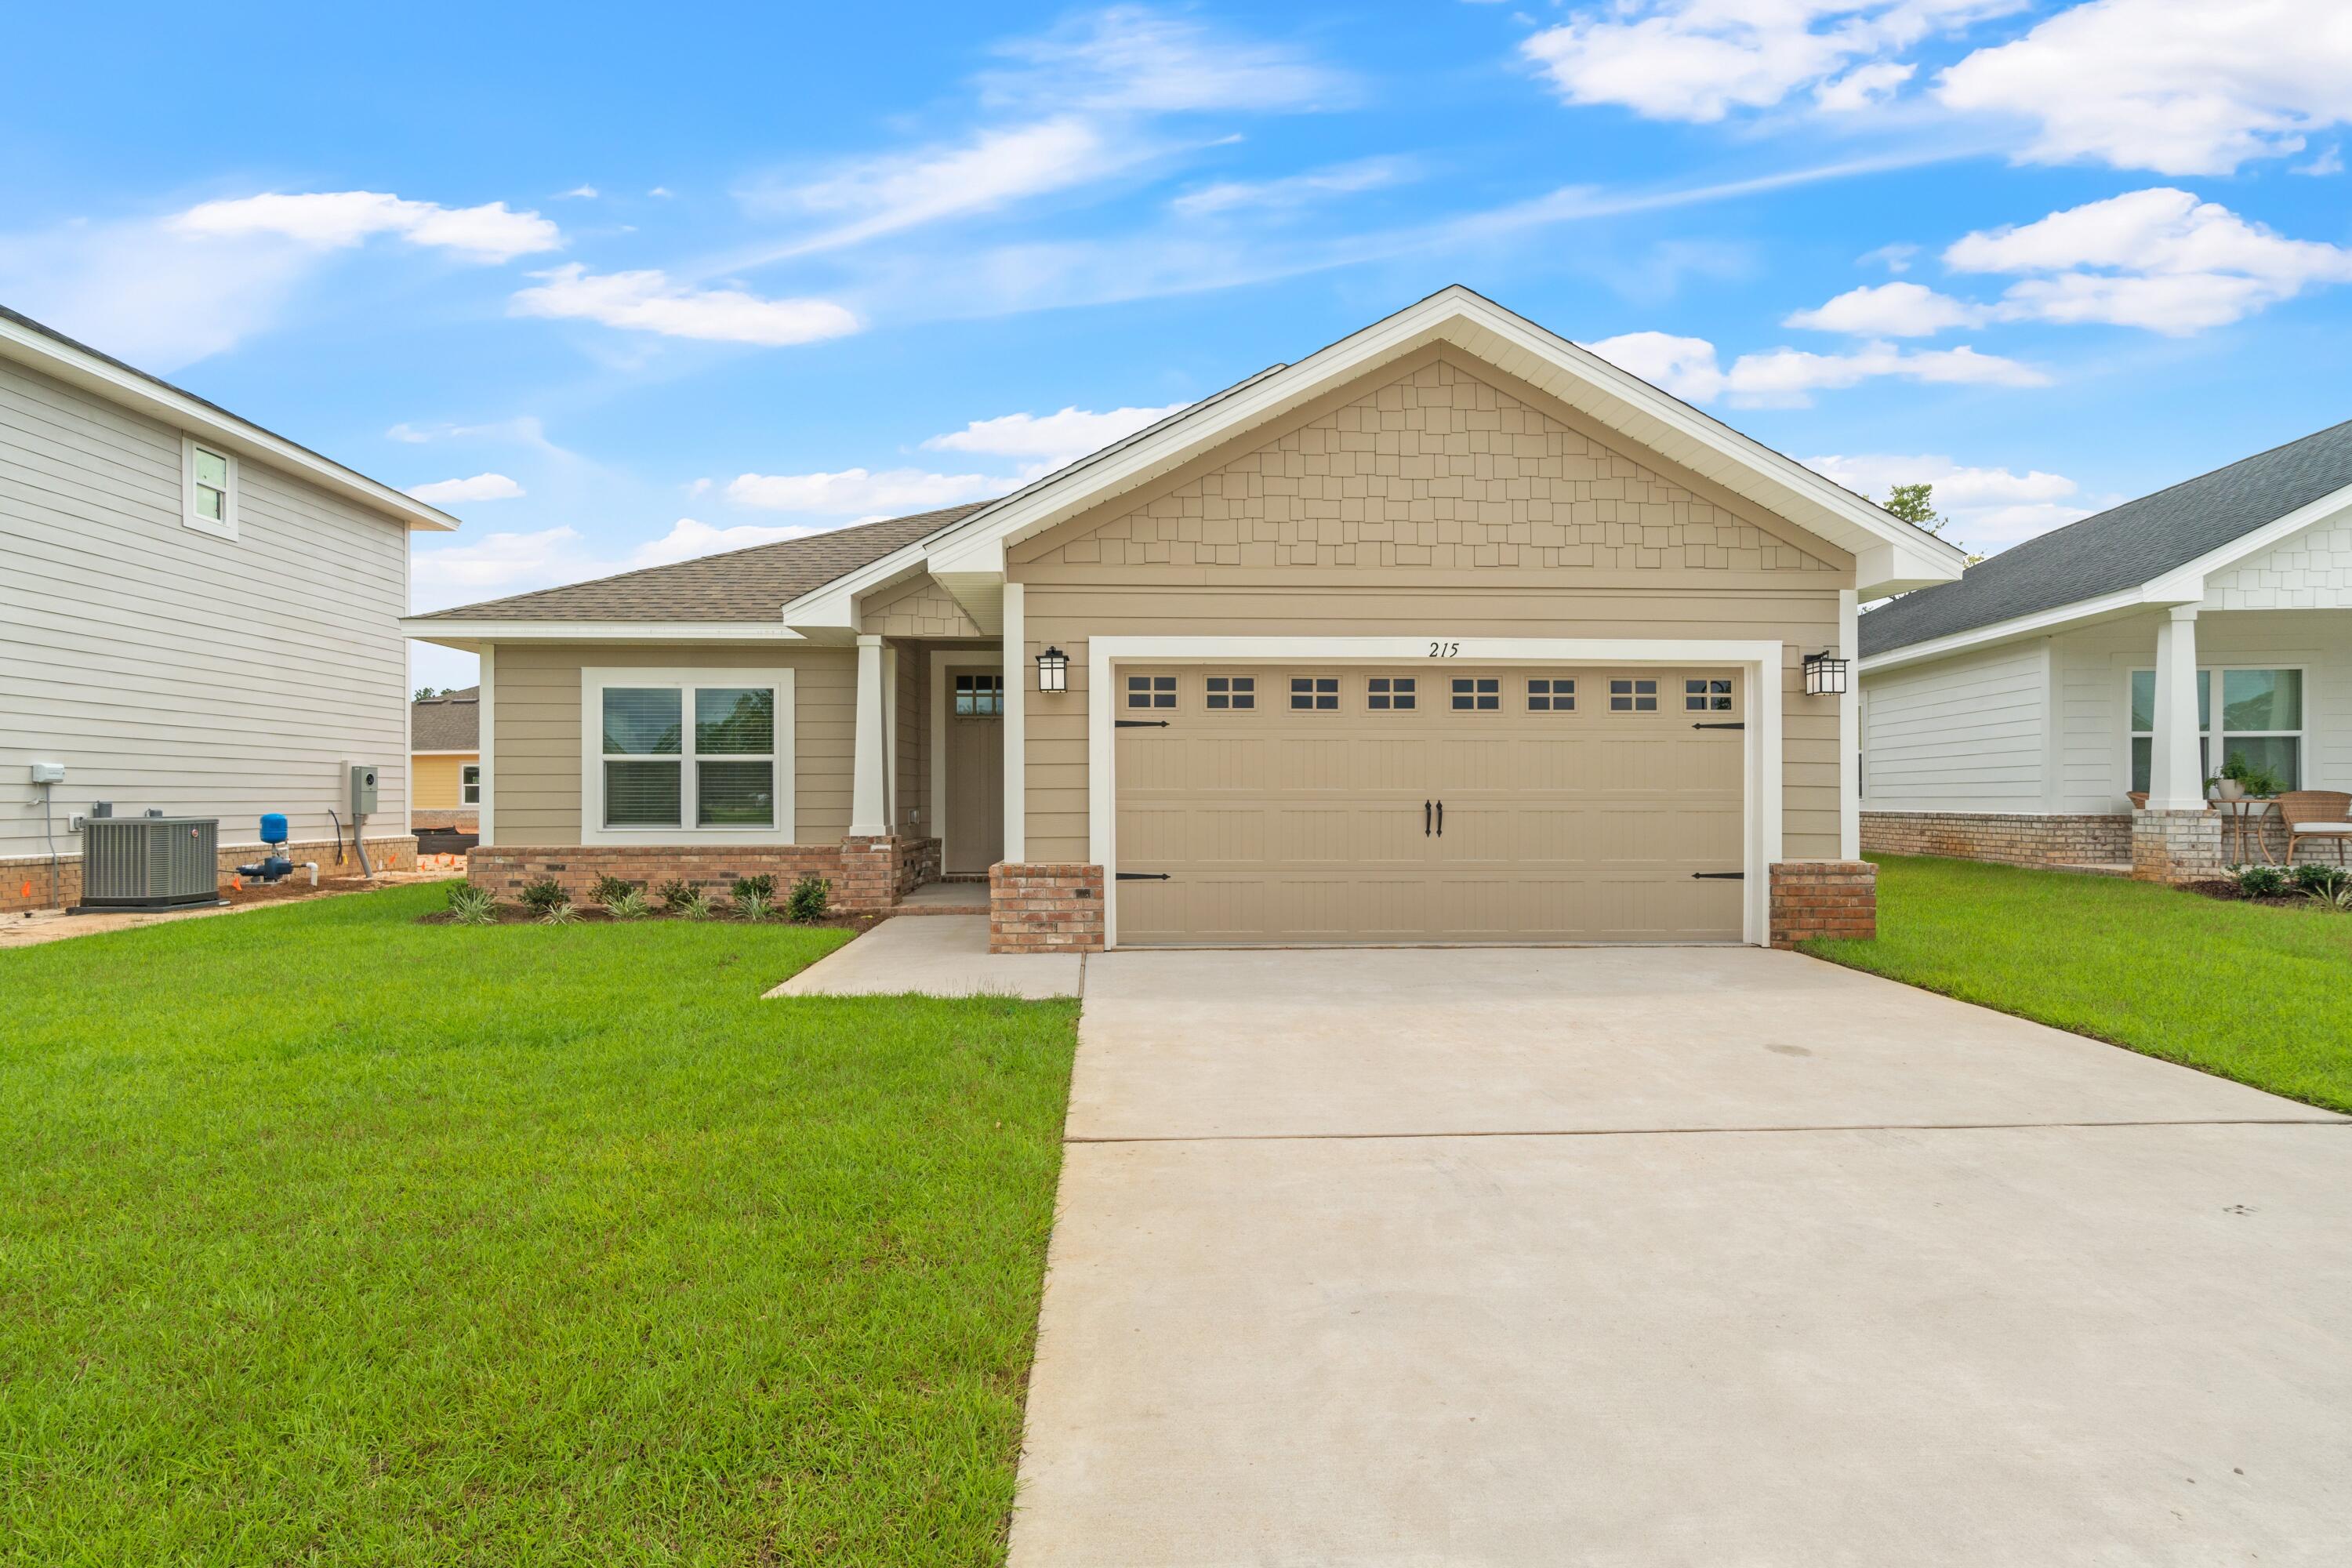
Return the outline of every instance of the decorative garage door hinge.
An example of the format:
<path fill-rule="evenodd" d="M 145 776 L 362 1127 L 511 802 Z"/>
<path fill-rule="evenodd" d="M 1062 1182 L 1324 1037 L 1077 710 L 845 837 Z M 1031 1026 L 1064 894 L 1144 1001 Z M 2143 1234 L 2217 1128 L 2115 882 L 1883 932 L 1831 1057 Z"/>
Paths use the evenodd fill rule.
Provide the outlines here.
<path fill-rule="evenodd" d="M 1699 872 L 1691 874 L 1694 879 L 1744 879 L 1744 871 L 1720 871 L 1717 872 Z"/>
<path fill-rule="evenodd" d="M 1723 730 L 1738 731 L 1745 729 L 1744 721 L 1727 721 L 1708 722 L 1694 722 L 1692 727 L 1696 730 Z"/>
<path fill-rule="evenodd" d="M 1171 873 L 1151 873 L 1119 871 L 1115 874 L 1115 879 L 1119 881 L 1140 880 L 1171 880 Z"/>
<path fill-rule="evenodd" d="M 1117 719 L 1115 722 L 1115 728 L 1170 727 L 1171 721 L 1163 720 L 1152 721 Z"/>

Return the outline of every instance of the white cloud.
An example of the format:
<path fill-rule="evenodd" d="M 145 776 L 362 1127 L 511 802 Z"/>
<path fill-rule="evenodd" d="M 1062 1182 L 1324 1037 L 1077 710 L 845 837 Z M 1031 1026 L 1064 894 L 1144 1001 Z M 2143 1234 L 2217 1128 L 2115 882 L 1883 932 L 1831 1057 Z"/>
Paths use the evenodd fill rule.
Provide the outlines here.
<path fill-rule="evenodd" d="M 508 442 L 557 454 L 563 451 L 546 437 L 543 422 L 534 416 L 519 416 L 511 419 L 475 425 L 397 423 L 386 429 L 385 438 L 406 444 L 424 444 L 444 440 Z"/>
<path fill-rule="evenodd" d="M 2325 149 L 2307 163 L 2291 167 L 2289 173 L 2304 176 L 2324 177 L 2342 173 L 2347 166 L 2338 147 L 2332 145 Z"/>
<path fill-rule="evenodd" d="M 1895 242 L 1879 247 L 1857 258 L 1857 265 L 1883 265 L 1888 271 L 1898 275 L 1907 271 L 1922 247 L 1916 243 Z"/>
<path fill-rule="evenodd" d="M 1727 369 L 1720 364 L 1715 345 L 1706 340 L 1648 331 L 1625 334 L 1585 345 L 1595 353 L 1678 396 L 1701 404 L 1723 397 L 1741 406 L 1805 406 L 1812 391 L 1850 387 L 1868 380 L 1890 376 L 1929 384 L 2046 385 L 2048 377 L 2030 365 L 1964 346 L 1937 351 L 1906 350 L 1886 342 L 1869 342 L 1847 353 L 1820 354 L 1784 347 L 1739 356 Z"/>
<path fill-rule="evenodd" d="M 734 525 L 719 529 L 688 517 L 676 521 L 668 534 L 637 547 L 632 553 L 629 563 L 632 567 L 660 564 L 803 536 L 822 531 L 801 525 Z"/>
<path fill-rule="evenodd" d="M 1179 195 L 1170 203 L 1171 209 L 1184 216 L 1198 216 L 1246 208 L 1288 209 L 1329 196 L 1353 194 L 1394 184 L 1409 176 L 1409 166 L 1401 159 L 1374 157 L 1262 182 L 1221 181 Z"/>
<path fill-rule="evenodd" d="M 1144 115 L 1218 110 L 1292 111 L 1340 105 L 1355 96 L 1353 81 L 1287 46 L 1224 35 L 1189 18 L 1163 16 L 1139 5 L 1115 5 L 1066 23 L 1043 37 L 1009 42 L 997 52 L 1027 68 L 991 74 L 982 83 L 992 101 L 1066 104 L 1097 113 Z"/>
<path fill-rule="evenodd" d="M 2036 468 L 2021 474 L 2005 468 L 1963 467 L 1948 456 L 1876 454 L 1847 456 L 1832 455 L 1805 458 L 1805 465 L 1868 499 L 1883 502 L 1896 484 L 1931 483 L 1933 506 L 1952 520 L 1946 532 L 1977 549 L 2007 545 L 2089 515 L 2096 507 L 2084 504 L 2076 480 Z"/>
<path fill-rule="evenodd" d="M 534 531 L 453 536 L 451 543 L 418 546 L 415 555 L 413 601 L 417 612 L 571 583 L 820 532 L 822 528 L 800 525 L 714 527 L 690 518 L 680 518 L 661 536 L 616 552 L 593 545 L 572 528 L 562 526 Z"/>
<path fill-rule="evenodd" d="M 510 315 L 593 320 L 610 326 L 677 337 L 777 346 L 802 343 L 856 332 L 861 325 L 852 311 L 832 301 L 810 298 L 767 299 L 731 288 L 697 289 L 672 283 L 661 270 L 646 270 L 595 275 L 575 263 L 534 275 L 545 281 L 518 292 L 509 302 Z"/>
<path fill-rule="evenodd" d="M 1653 119 L 1714 122 L 1737 109 L 1767 109 L 1810 84 L 1823 109 L 1852 110 L 1885 99 L 1913 70 L 1888 58 L 1929 36 L 2020 8 L 2025 0 L 1619 0 L 1606 8 L 1579 9 L 1567 22 L 1531 35 L 1520 47 L 1570 104 L 1615 104 Z"/>
<path fill-rule="evenodd" d="M 98 225 L 72 223 L 31 235 L 0 236 L 0 299 L 49 326 L 152 372 L 167 374 L 231 347 L 269 326 L 315 264 L 311 254 L 277 240 L 253 238 L 192 241 L 152 221 Z"/>
<path fill-rule="evenodd" d="M 433 482 L 411 488 L 406 493 L 432 505 L 520 498 L 527 492 L 520 484 L 508 476 L 493 472 L 485 472 L 475 476 Z"/>
<path fill-rule="evenodd" d="M 2066 209 L 2026 225 L 1969 234 L 1946 249 L 1946 265 L 1959 271 L 2031 275 L 2008 288 L 1999 310 L 2006 317 L 2066 323 L 2104 321 L 2179 335 L 2223 325 L 2318 285 L 2352 281 L 2352 249 L 2319 242 L 2291 239 L 2187 191 L 2159 186 Z"/>
<path fill-rule="evenodd" d="M 1104 412 L 1084 411 L 1072 406 L 1044 416 L 1019 413 L 970 423 L 963 429 L 926 439 L 923 447 L 1020 458 L 1054 468 L 1097 451 L 1163 419 L 1186 405 L 1179 404 L 1158 407 L 1123 407 Z"/>
<path fill-rule="evenodd" d="M 874 471 L 856 467 L 846 470 L 791 475 L 741 474 L 727 485 L 727 499 L 737 504 L 765 510 L 824 515 L 908 514 L 997 496 L 1012 488 L 1013 480 L 973 474 L 948 475 L 913 469 Z"/>
<path fill-rule="evenodd" d="M 649 197 L 667 199 L 673 197 L 675 194 L 666 186 L 657 185 L 649 189 L 646 194 Z"/>
<path fill-rule="evenodd" d="M 2038 127 L 2023 156 L 2045 163 L 2087 158 L 2174 174 L 2231 173 L 2248 161 L 2299 152 L 2312 132 L 2352 120 L 2352 10 L 2337 0 L 2093 0 L 2060 12 L 2013 42 L 1976 51 L 1941 75 L 1937 95 L 1947 107 L 2022 117 Z"/>
<path fill-rule="evenodd" d="M 1783 325 L 1870 337 L 1927 337 L 1948 328 L 1979 323 L 1986 316 L 1981 308 L 1912 282 L 1892 282 L 1881 285 L 1858 287 L 1834 297 L 1816 309 L 1798 310 L 1784 318 Z"/>
<path fill-rule="evenodd" d="M 377 234 L 394 234 L 419 246 L 449 250 L 469 260 L 498 264 L 526 254 L 559 248 L 564 241 L 557 226 L 532 212 L 510 212 L 502 201 L 457 210 L 383 193 L 355 191 L 289 195 L 274 193 L 202 204 L 168 220 L 167 226 L 183 236 L 220 237 L 273 236 L 319 249 L 349 248 Z"/>
<path fill-rule="evenodd" d="M 560 194 L 560 199 L 593 199 L 599 197 L 601 194 L 597 187 L 591 184 L 583 184 Z"/>

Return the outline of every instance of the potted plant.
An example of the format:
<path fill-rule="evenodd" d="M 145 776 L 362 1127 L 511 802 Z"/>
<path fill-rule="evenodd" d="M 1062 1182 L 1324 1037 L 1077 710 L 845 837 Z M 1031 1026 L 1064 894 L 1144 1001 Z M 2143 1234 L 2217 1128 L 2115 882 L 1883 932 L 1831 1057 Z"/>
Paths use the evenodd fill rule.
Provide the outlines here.
<path fill-rule="evenodd" d="M 2282 793 L 2284 788 L 2284 781 L 2268 767 L 2251 763 L 2242 753 L 2233 752 L 2226 760 L 2217 779 L 2212 782 L 2220 798 L 2224 800 L 2267 799 Z"/>

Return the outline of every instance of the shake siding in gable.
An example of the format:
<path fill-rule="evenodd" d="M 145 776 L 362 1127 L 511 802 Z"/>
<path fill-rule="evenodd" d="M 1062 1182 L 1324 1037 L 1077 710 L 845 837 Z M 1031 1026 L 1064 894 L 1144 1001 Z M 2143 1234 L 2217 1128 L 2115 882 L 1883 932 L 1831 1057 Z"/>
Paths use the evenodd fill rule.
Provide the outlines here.
<path fill-rule="evenodd" d="M 1435 353 L 1318 403 L 1290 430 L 1181 469 L 1155 495 L 1079 518 L 1012 551 L 1007 580 L 1026 584 L 1025 668 L 1048 643 L 1070 654 L 1070 693 L 1050 698 L 1026 691 L 1027 858 L 1040 863 L 1087 859 L 1087 647 L 1092 636 L 1509 637 L 1781 641 L 1784 645 L 1784 855 L 1832 858 L 1839 854 L 1839 748 L 1835 701 L 1802 697 L 1799 656 L 1837 644 L 1840 590 L 1853 582 L 1850 558 L 1692 479 L 1493 370 Z"/>
<path fill-rule="evenodd" d="M 672 668 L 696 670 L 790 668 L 794 671 L 795 842 L 824 843 L 840 839 L 848 828 L 851 805 L 856 662 L 854 650 L 796 644 L 719 645 L 549 645 L 500 643 L 495 663 L 493 766 L 497 769 L 495 834 L 499 847 L 567 846 L 580 843 L 582 793 L 581 670 L 584 668 Z"/>
<path fill-rule="evenodd" d="M 239 538 L 221 541 L 182 525 L 182 434 L 11 363 L 0 363 L 0 857 L 45 853 L 39 793 L 26 782 L 31 760 L 63 762 L 68 779 L 56 789 L 61 852 L 79 852 L 61 818 L 95 799 L 220 818 L 223 846 L 257 844 L 259 813 L 286 811 L 298 841 L 329 837 L 328 809 L 342 809 L 346 761 L 380 766 L 380 805 L 370 835 L 406 833 L 406 648 L 395 622 L 406 611 L 408 544 L 405 523 L 362 510 L 250 459 L 239 463 Z"/>
<path fill-rule="evenodd" d="M 1864 737 L 1865 809 L 1879 810 L 1944 810 L 1979 812 L 2038 812 L 2045 809 L 2046 645 L 2034 641 L 1874 679 L 1866 690 Z"/>

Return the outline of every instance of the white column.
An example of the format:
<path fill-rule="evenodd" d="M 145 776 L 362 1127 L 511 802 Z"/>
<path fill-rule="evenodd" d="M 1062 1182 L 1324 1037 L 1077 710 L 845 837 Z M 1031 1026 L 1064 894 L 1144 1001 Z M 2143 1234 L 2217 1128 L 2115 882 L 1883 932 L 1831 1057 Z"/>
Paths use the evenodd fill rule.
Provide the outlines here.
<path fill-rule="evenodd" d="M 1852 588 L 1840 592 L 1840 624 L 1838 655 L 1848 660 L 1846 689 L 1839 699 L 1840 816 L 1840 858 L 1850 862 L 1860 859 L 1862 736 L 1858 635 L 1858 594 Z"/>
<path fill-rule="evenodd" d="M 2148 809 L 2194 811 L 2206 807 L 2200 759 L 2195 605 L 2175 606 L 2158 625 Z"/>
<path fill-rule="evenodd" d="M 858 634 L 856 640 L 857 651 L 851 837 L 884 837 L 889 834 L 885 795 L 886 731 L 883 639 L 878 634 Z"/>
<path fill-rule="evenodd" d="M 496 732 L 496 645 L 485 643 L 478 647 L 478 745 L 480 773 L 478 810 L 478 843 L 485 847 L 495 844 L 494 803 L 497 784 Z"/>
<path fill-rule="evenodd" d="M 1003 859 L 1007 864 L 1025 862 L 1025 713 L 1030 689 L 1030 666 L 1025 639 L 1025 612 L 1023 584 L 1008 583 L 1003 586 L 1003 670 L 1005 686 L 1005 706 L 1002 727 L 1003 765 Z"/>

